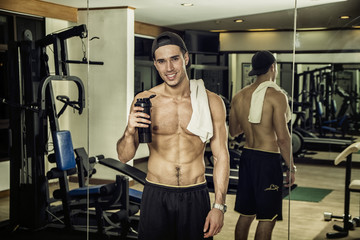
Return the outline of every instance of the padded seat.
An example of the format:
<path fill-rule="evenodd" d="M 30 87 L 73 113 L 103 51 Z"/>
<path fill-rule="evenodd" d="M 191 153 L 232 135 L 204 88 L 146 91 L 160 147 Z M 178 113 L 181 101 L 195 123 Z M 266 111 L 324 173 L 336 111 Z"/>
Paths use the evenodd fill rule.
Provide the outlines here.
<path fill-rule="evenodd" d="M 131 188 L 129 188 L 129 201 L 133 203 L 139 204 L 139 205 L 141 204 L 142 196 L 142 192 Z"/>
<path fill-rule="evenodd" d="M 349 187 L 350 191 L 360 191 L 360 180 L 354 180 L 350 183 Z"/>

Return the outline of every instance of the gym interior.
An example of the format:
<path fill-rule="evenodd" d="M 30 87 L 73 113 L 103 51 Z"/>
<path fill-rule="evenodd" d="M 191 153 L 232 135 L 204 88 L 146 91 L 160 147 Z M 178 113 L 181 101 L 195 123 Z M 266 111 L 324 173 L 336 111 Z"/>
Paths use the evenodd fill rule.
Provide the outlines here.
<path fill-rule="evenodd" d="M 93 0 L 80 0 L 81 7 L 72 5 L 70 1 L 5 0 L 0 2 L 0 233 L 1 239 L 27 239 L 31 236 L 37 239 L 136 239 L 136 232 L 147 158 L 149 153 L 145 144 L 141 144 L 133 160 L 126 165 L 117 160 L 116 143 L 124 132 L 131 103 L 135 94 L 153 87 L 162 82 L 155 69 L 150 54 L 152 41 L 161 31 L 172 30 L 182 36 L 187 44 L 192 64 L 188 72 L 190 79 L 203 79 L 207 89 L 221 96 L 229 112 L 232 95 L 254 80 L 248 73 L 251 69 L 251 57 L 257 50 L 269 50 L 275 54 L 278 66 L 277 84 L 286 91 L 293 116 L 289 128 L 292 138 L 292 154 L 297 168 L 295 185 L 290 189 L 283 189 L 283 220 L 276 223 L 272 239 L 360 239 L 360 95 L 360 1 L 309 1 L 311 5 L 303 6 L 302 1 L 292 0 L 290 5 L 282 6 L 283 2 L 265 12 L 241 15 L 245 22 L 268 17 L 270 23 L 238 30 L 212 31 L 201 29 L 202 23 L 187 23 L 182 25 L 154 24 L 144 18 L 137 20 L 137 12 L 141 12 L 141 7 L 119 5 L 98 7 Z M 233 210 L 237 180 L 237 167 L 244 141 L 242 137 L 228 138 L 231 171 L 224 228 L 214 239 L 234 239 L 234 228 L 239 215 Z M 208 186 L 212 190 L 212 152 L 207 147 L 204 156 Z M 309 19 L 318 14 L 323 15 L 322 24 L 315 25 Z M 248 239 L 253 239 L 256 225 L 252 225 Z M 213 21 L 214 29 L 220 29 L 221 20 Z M 215 197 L 211 191 L 211 201 Z"/>

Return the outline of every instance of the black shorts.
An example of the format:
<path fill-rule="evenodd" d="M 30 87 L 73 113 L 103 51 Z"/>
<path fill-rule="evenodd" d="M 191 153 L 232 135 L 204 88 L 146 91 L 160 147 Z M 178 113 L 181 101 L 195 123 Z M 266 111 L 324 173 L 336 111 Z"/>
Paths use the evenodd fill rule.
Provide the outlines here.
<path fill-rule="evenodd" d="M 236 211 L 243 215 L 256 215 L 256 219 L 266 221 L 270 221 L 275 219 L 282 220 L 282 198 L 283 176 L 281 163 L 282 159 L 280 153 L 268 152 L 246 148 L 244 148 L 240 159 L 239 170 L 239 178 L 235 204 L 235 211 Z"/>
<path fill-rule="evenodd" d="M 167 186 L 153 183 L 146 181 L 143 191 L 140 214 L 139 235 L 138 240 L 196 240 L 203 239 L 204 234 L 203 230 L 206 218 L 210 210 L 210 201 L 209 194 L 206 183 L 185 187 Z"/>

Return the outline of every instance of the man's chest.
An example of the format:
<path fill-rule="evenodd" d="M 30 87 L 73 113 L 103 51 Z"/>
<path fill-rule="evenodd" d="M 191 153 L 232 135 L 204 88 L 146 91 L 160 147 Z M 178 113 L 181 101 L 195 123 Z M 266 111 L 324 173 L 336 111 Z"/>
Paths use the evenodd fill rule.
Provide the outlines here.
<path fill-rule="evenodd" d="M 153 133 L 158 134 L 174 134 L 182 132 L 187 131 L 186 129 L 190 121 L 192 114 L 192 108 L 191 104 L 190 99 L 186 100 L 178 101 L 173 100 L 167 101 L 160 104 L 154 104 L 151 111 L 151 115 L 152 127 Z"/>

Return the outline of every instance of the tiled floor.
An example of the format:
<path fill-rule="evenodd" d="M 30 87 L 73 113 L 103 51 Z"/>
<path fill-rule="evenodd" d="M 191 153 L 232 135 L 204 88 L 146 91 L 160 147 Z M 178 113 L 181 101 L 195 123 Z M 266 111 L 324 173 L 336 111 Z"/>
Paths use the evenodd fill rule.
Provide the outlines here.
<path fill-rule="evenodd" d="M 298 186 L 307 187 L 311 187 L 333 189 L 333 191 L 321 201 L 317 203 L 311 202 L 293 201 L 283 200 L 283 210 L 284 220 L 277 223 L 274 230 L 273 239 L 288 239 L 288 231 L 290 231 L 291 239 L 300 240 L 308 240 L 313 239 L 329 224 L 323 218 L 323 211 L 333 212 L 336 215 L 343 215 L 344 184 L 345 169 L 343 167 L 327 165 L 313 165 L 297 163 L 298 171 L 296 174 L 296 182 Z M 235 199 L 235 195 L 227 195 L 227 199 L 228 211 L 225 215 L 225 224 L 221 233 L 214 238 L 220 240 L 225 240 L 234 239 L 234 230 L 238 215 L 233 209 Z M 9 213 L 9 197 L 4 197 L 0 199 L 0 221 L 8 219 Z M 360 215 L 359 204 L 360 194 L 354 193 L 351 196 L 350 212 L 354 216 Z M 249 239 L 253 239 L 256 224 L 254 223 L 251 228 Z M 360 169 L 353 169 L 353 176 L 360 178 Z M 335 158 L 325 153 L 319 153 L 322 158 L 330 159 Z M 141 163 L 143 164 L 136 166 L 146 171 L 146 163 Z M 141 185 L 137 184 L 132 187 L 141 190 Z M 211 192 L 211 199 L 214 200 L 214 196 Z M 289 209 L 291 210 L 289 216 Z"/>

